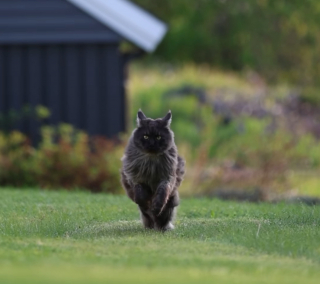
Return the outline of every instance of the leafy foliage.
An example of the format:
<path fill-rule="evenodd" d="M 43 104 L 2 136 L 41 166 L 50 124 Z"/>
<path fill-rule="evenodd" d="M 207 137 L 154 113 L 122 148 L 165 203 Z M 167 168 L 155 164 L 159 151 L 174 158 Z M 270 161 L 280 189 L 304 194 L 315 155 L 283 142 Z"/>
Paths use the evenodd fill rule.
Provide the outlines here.
<path fill-rule="evenodd" d="M 91 190 L 93 192 L 110 192 L 117 193 L 120 187 L 118 170 L 120 166 L 120 161 L 119 157 L 122 153 L 117 150 L 121 147 L 113 142 L 100 137 L 90 138 L 83 132 L 76 131 L 69 125 L 63 124 L 56 128 L 50 127 L 44 127 L 42 130 L 42 141 L 38 148 L 33 148 L 30 144 L 28 139 L 22 134 L 16 131 L 6 134 L 0 132 L 0 185 L 23 186 L 39 186 L 43 188 L 65 188 L 69 189 L 82 188 Z"/>
<path fill-rule="evenodd" d="M 193 194 L 211 194 L 215 191 L 228 189 L 259 190 L 261 194 L 258 200 L 263 200 L 273 198 L 272 193 L 288 191 L 296 185 L 291 183 L 291 176 L 293 171 L 307 170 L 318 172 L 320 164 L 320 149 L 317 137 L 313 132 L 308 130 L 307 125 L 318 116 L 312 116 L 304 125 L 298 111 L 292 107 L 286 108 L 294 99 L 290 97 L 291 89 L 280 87 L 269 87 L 247 80 L 236 78 L 231 74 L 222 76 L 218 73 L 207 68 L 195 68 L 191 66 L 185 66 L 180 68 L 164 67 L 150 67 L 146 70 L 135 65 L 132 69 L 132 81 L 130 86 L 132 106 L 132 121 L 135 121 L 136 111 L 141 107 L 146 115 L 154 118 L 163 116 L 170 108 L 173 114 L 172 127 L 179 150 L 187 159 L 187 176 L 183 185 L 184 193 Z"/>
<path fill-rule="evenodd" d="M 215 1 L 207 0 L 153 0 L 133 0 L 168 23 L 169 27 L 168 34 L 156 53 L 161 58 L 171 62 L 199 62 L 209 64 L 226 69 L 241 70 L 248 68 L 255 70 L 270 80 L 286 80 L 305 86 L 312 84 L 320 84 L 320 67 L 319 63 L 320 57 L 320 39 L 318 31 L 320 23 L 319 13 L 320 9 L 320 2 L 316 0 L 301 1 L 297 0 L 249 0 L 245 1 L 233 0 L 219 0 Z"/>
<path fill-rule="evenodd" d="M 23 106 L 19 111 L 13 109 L 5 113 L 0 113 L 0 129 L 5 132 L 9 132 L 11 130 L 10 129 L 14 128 L 21 123 L 29 120 L 36 121 L 40 122 L 50 116 L 50 112 L 49 109 L 41 105 L 39 105 L 35 107 L 31 107 L 28 105 Z"/>

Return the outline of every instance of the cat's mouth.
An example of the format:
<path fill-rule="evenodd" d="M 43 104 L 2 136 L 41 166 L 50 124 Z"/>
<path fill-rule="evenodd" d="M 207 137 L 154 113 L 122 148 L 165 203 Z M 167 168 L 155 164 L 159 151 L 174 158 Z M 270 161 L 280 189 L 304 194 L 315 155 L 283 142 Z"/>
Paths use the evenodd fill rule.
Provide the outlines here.
<path fill-rule="evenodd" d="M 149 154 L 155 155 L 159 153 L 159 151 L 155 150 L 151 149 L 153 150 L 148 149 L 147 152 Z"/>
<path fill-rule="evenodd" d="M 160 153 L 159 149 L 151 148 L 147 148 L 146 151 L 147 153 L 152 155 L 156 155 Z"/>

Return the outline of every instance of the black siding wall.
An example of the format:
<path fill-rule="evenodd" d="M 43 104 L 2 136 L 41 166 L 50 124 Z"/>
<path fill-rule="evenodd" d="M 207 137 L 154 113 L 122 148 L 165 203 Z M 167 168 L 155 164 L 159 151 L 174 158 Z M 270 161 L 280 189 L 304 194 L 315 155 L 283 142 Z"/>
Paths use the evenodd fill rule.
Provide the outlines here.
<path fill-rule="evenodd" d="M 0 45 L 0 112 L 5 113 L 12 109 L 20 111 L 24 105 L 36 106 L 40 104 L 50 108 L 51 116 L 48 122 L 52 125 L 62 122 L 69 123 L 80 129 L 86 130 L 90 135 L 103 135 L 111 137 L 125 130 L 125 121 L 123 77 L 123 60 L 117 44 L 65 44 L 61 45 L 16 45 L 12 46 Z M 37 122 L 31 120 L 14 126 L 31 136 L 35 142 L 39 137 Z"/>

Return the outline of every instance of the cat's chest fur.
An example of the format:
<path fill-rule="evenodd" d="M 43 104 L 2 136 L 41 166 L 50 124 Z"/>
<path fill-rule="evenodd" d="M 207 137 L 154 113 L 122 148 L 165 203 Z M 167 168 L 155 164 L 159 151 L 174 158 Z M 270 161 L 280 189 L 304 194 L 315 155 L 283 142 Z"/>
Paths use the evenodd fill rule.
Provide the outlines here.
<path fill-rule="evenodd" d="M 133 184 L 142 183 L 149 185 L 154 191 L 157 185 L 162 181 L 169 180 L 173 177 L 177 165 L 176 158 L 170 151 L 157 155 L 152 155 L 137 151 L 131 153 L 127 153 L 123 158 L 125 172 L 128 178 Z"/>

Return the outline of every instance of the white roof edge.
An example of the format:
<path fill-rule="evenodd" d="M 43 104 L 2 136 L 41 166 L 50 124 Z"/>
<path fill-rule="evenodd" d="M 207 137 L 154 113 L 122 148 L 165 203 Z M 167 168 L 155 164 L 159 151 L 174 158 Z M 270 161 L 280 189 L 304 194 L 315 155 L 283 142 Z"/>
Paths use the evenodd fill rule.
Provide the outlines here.
<path fill-rule="evenodd" d="M 134 43 L 141 48 L 148 52 L 154 51 L 167 32 L 167 25 L 138 6 L 126 0 L 65 0 L 70 2 L 81 9 L 125 38 Z"/>

